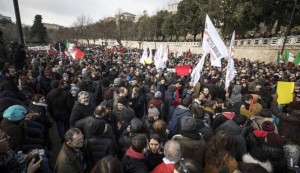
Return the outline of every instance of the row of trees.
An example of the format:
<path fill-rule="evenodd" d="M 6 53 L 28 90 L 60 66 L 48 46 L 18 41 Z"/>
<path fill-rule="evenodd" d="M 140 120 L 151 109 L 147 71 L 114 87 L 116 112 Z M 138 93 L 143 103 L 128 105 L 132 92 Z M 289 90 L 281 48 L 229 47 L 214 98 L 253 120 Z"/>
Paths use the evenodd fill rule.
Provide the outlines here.
<path fill-rule="evenodd" d="M 184 0 L 179 3 L 177 13 L 173 14 L 166 11 L 158 11 L 155 15 L 149 16 L 146 11 L 136 23 L 130 20 L 122 19 L 122 15 L 114 21 L 108 20 L 101 20 L 95 23 L 82 22 L 82 19 L 88 18 L 83 15 L 79 16 L 76 21 L 73 30 L 78 31 L 69 36 L 69 38 L 76 38 L 74 39 L 83 38 L 87 40 L 87 42 L 100 38 L 105 39 L 117 39 L 136 40 L 140 41 L 147 40 L 151 40 L 162 41 L 166 40 L 171 41 L 178 41 L 180 37 L 186 40 L 186 35 L 190 34 L 193 36 L 193 40 L 196 41 L 197 35 L 202 33 L 204 29 L 205 17 L 207 13 L 213 21 L 215 26 L 219 28 L 223 37 L 229 36 L 236 29 L 236 33 L 241 36 L 250 31 L 260 32 L 262 24 L 264 27 L 264 31 L 271 33 L 273 29 L 276 36 L 281 28 L 288 25 L 295 2 L 294 0 L 253 0 L 251 1 L 245 0 Z M 292 24 L 292 27 L 299 25 L 300 21 L 299 4 L 296 9 Z"/>
<path fill-rule="evenodd" d="M 229 36 L 234 29 L 238 35 L 242 36 L 249 31 L 253 31 L 260 32 L 262 24 L 264 27 L 264 31 L 267 32 L 274 30 L 274 34 L 277 34 L 281 28 L 288 25 L 295 2 L 294 0 L 240 0 L 183 0 L 179 3 L 177 13 L 173 14 L 163 10 L 157 12 L 154 16 L 149 16 L 146 10 L 136 23 L 123 17 L 120 9 L 118 17 L 114 20 L 104 19 L 94 22 L 89 16 L 83 15 L 78 16 L 72 27 L 64 28 L 57 30 L 48 30 L 48 36 L 41 22 L 42 17 L 38 14 L 35 18 L 34 25 L 30 28 L 29 35 L 29 41 L 35 43 L 43 43 L 48 41 L 52 42 L 59 41 L 64 41 L 68 39 L 76 42 L 80 39 L 85 39 L 89 44 L 94 43 L 99 38 L 103 39 L 132 40 L 142 41 L 146 40 L 165 41 L 177 41 L 181 38 L 187 41 L 187 35 L 192 35 L 195 42 L 198 34 L 201 34 L 204 29 L 205 14 L 208 14 L 217 28 L 219 28 L 223 37 Z M 300 21 L 299 4 L 296 9 L 292 24 L 292 27 L 300 25 Z"/>

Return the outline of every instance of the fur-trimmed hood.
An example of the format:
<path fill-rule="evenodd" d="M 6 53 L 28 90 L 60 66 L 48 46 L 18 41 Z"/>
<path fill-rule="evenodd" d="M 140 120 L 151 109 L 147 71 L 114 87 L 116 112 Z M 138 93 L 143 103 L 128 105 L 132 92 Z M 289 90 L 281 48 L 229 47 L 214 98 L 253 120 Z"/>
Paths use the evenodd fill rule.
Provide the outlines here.
<path fill-rule="evenodd" d="M 265 162 L 262 162 L 254 158 L 248 153 L 249 154 L 245 154 L 242 158 L 242 161 L 245 163 L 252 163 L 259 164 L 261 166 L 270 173 L 272 172 L 272 165 L 270 161 L 269 160 Z"/>

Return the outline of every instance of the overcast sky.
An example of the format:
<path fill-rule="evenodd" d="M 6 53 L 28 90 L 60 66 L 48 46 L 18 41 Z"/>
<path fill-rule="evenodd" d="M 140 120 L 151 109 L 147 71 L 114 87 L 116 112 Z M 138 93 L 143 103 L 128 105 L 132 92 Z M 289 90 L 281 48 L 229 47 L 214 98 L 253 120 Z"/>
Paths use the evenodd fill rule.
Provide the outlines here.
<path fill-rule="evenodd" d="M 120 8 L 123 12 L 127 12 L 139 15 L 145 10 L 151 15 L 155 14 L 157 10 L 166 9 L 168 2 L 175 0 L 19 0 L 19 6 L 22 24 L 31 25 L 33 24 L 34 16 L 38 14 L 42 15 L 43 21 L 45 23 L 53 23 L 58 24 L 64 26 L 71 26 L 76 19 L 76 17 L 82 14 L 89 16 L 93 19 L 93 22 L 97 21 L 106 17 L 114 16 Z M 12 21 L 16 22 L 15 21 L 15 13 L 14 9 L 13 0 L 0 0 L 0 14 L 11 17 Z"/>

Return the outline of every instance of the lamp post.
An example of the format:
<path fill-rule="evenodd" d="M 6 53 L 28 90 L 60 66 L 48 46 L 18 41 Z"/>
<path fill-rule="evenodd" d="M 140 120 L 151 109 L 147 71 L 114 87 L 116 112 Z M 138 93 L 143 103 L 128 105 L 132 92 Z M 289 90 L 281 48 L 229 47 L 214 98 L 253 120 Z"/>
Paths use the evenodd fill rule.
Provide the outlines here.
<path fill-rule="evenodd" d="M 23 37 L 23 33 L 21 21 L 19 9 L 18 0 L 13 0 L 15 12 L 16 17 L 16 21 L 18 29 L 20 42 L 21 44 L 25 45 L 25 42 Z"/>

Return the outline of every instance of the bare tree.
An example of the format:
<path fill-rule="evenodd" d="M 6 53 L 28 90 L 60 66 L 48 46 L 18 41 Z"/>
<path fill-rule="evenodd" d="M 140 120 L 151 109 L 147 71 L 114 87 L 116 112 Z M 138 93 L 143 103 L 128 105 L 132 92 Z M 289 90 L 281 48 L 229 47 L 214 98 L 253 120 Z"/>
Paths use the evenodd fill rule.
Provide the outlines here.
<path fill-rule="evenodd" d="M 78 34 L 77 38 L 82 38 L 86 40 L 89 46 L 89 40 L 90 42 L 92 33 L 91 24 L 93 23 L 92 19 L 89 16 L 82 14 L 76 18 L 76 20 L 73 25 L 74 25 L 75 29 L 75 33 Z"/>

